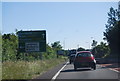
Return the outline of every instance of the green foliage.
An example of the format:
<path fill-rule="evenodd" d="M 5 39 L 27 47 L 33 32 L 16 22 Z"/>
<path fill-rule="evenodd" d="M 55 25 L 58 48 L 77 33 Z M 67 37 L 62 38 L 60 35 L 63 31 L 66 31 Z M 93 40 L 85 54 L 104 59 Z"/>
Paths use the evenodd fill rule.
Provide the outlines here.
<path fill-rule="evenodd" d="M 49 59 L 56 58 L 56 52 L 52 49 L 54 48 L 50 47 L 47 43 L 47 47 L 46 45 L 47 49 L 48 50 L 44 53 L 43 54 L 43 58 L 45 59 Z"/>
<path fill-rule="evenodd" d="M 0 63 L 2 60 L 2 36 L 0 32 Z"/>
<path fill-rule="evenodd" d="M 120 36 L 120 19 L 119 21 L 120 12 L 118 10 L 111 7 L 110 10 L 110 12 L 108 14 L 108 21 L 106 25 L 106 29 L 104 33 L 105 38 L 103 39 L 106 39 L 109 45 L 111 52 L 111 54 L 116 55 L 118 55 L 120 51 L 119 48 L 120 50 L 120 38 L 119 40 Z"/>
<path fill-rule="evenodd" d="M 92 52 L 96 58 L 103 58 L 110 54 L 110 50 L 108 45 L 106 45 L 106 43 L 101 42 L 100 45 L 98 45 L 92 49 Z"/>
<path fill-rule="evenodd" d="M 95 47 L 97 45 L 97 41 L 93 40 L 93 42 L 91 46 Z"/>
<path fill-rule="evenodd" d="M 56 50 L 60 49 L 63 47 L 60 44 L 60 42 L 56 42 L 52 44 L 54 44 L 53 47 L 52 47 L 47 44 L 46 45 L 46 52 L 38 53 L 40 52 L 26 53 L 18 53 L 17 48 L 18 50 L 18 40 L 17 35 L 16 35 L 12 33 L 13 34 L 6 34 L 2 35 L 0 42 L 2 42 L 2 44 L 0 43 L 2 46 L 2 50 L 1 48 L 2 52 L 2 78 L 5 79 L 31 79 L 37 76 L 38 75 L 42 74 L 45 70 L 46 71 L 51 68 L 62 62 L 66 59 L 64 56 L 59 56 L 61 57 L 56 59 Z M 1 67 L 0 70 L 1 72 Z"/>
<path fill-rule="evenodd" d="M 17 42 L 18 44 L 17 37 L 13 34 L 4 34 L 2 37 L 2 59 L 3 61 L 8 60 L 15 60 L 16 59 L 17 49 Z"/>
<path fill-rule="evenodd" d="M 85 51 L 85 49 L 81 47 L 76 50 L 78 51 Z"/>
<path fill-rule="evenodd" d="M 62 49 L 62 46 L 60 45 L 60 41 L 57 41 L 51 44 L 52 48 L 56 49 L 57 50 Z"/>
<path fill-rule="evenodd" d="M 44 72 L 50 69 L 59 64 L 61 64 L 59 63 L 66 61 L 63 59 L 51 59 L 49 60 L 43 60 L 29 61 L 31 62 L 25 61 L 16 61 L 12 62 L 14 61 L 9 61 L 3 62 L 2 67 L 3 65 L 2 70 L 2 79 L 32 79 L 37 77 L 38 76 L 39 76 Z"/>
<path fill-rule="evenodd" d="M 68 56 L 69 55 L 69 51 L 68 50 L 64 50 L 65 54 L 64 56 Z"/>
<path fill-rule="evenodd" d="M 60 45 L 60 41 L 57 41 L 51 44 L 51 45 L 53 49 L 57 55 L 57 58 L 61 57 L 57 54 L 57 51 L 62 49 L 62 46 Z"/>
<path fill-rule="evenodd" d="M 46 45 L 46 52 L 40 53 L 35 52 L 31 53 L 18 53 L 17 48 L 18 50 L 18 39 L 17 35 L 16 35 L 12 33 L 10 34 L 6 34 L 2 35 L 2 61 L 13 60 L 11 61 L 22 60 L 31 61 L 35 60 L 44 59 L 52 59 L 57 57 L 56 52 L 57 50 L 62 49 L 62 46 L 61 46 L 59 41 L 55 42 L 51 44 L 52 46 L 52 47 L 47 44 Z"/>

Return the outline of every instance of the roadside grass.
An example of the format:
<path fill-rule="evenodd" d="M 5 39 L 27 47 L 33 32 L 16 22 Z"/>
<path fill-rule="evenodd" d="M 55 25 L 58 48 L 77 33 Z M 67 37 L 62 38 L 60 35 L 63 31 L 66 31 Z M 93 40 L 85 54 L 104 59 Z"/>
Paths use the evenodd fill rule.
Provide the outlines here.
<path fill-rule="evenodd" d="M 31 79 L 36 77 L 40 75 L 50 69 L 54 67 L 62 62 L 66 61 L 64 60 L 66 59 L 53 59 L 49 60 L 43 60 L 29 61 L 30 62 L 26 61 L 17 61 L 13 62 L 11 61 L 3 62 L 2 65 L 2 79 Z"/>

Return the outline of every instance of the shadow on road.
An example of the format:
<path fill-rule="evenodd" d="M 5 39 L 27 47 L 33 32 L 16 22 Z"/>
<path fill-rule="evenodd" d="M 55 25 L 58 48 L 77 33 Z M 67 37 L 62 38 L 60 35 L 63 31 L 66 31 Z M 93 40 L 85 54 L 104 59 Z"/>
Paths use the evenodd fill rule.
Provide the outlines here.
<path fill-rule="evenodd" d="M 76 70 L 72 69 L 66 69 L 68 70 L 64 70 L 60 72 L 75 72 L 86 71 L 90 71 L 92 69 L 80 69 Z"/>

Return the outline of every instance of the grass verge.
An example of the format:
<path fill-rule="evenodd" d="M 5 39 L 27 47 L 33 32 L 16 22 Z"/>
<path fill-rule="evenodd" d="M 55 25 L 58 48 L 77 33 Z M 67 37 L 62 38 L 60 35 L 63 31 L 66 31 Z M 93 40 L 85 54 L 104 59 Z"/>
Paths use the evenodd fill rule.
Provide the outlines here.
<path fill-rule="evenodd" d="M 40 61 L 42 60 L 30 61 L 31 62 L 25 61 L 18 61 L 14 62 L 10 61 L 4 62 L 2 64 L 2 79 L 31 79 L 37 77 L 39 75 L 40 75 L 46 71 L 54 67 L 62 62 L 66 61 L 63 59 L 52 59 L 50 60 L 44 60 Z"/>

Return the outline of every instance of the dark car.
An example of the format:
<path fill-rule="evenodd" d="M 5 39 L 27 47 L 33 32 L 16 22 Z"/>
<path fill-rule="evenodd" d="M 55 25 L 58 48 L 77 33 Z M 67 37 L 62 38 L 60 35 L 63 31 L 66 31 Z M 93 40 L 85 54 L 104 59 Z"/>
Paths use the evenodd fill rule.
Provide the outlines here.
<path fill-rule="evenodd" d="M 69 50 L 69 56 L 68 54 L 69 58 L 69 62 L 70 64 L 73 63 L 75 56 L 77 52 L 77 50 L 75 49 L 71 49 L 73 50 Z"/>
<path fill-rule="evenodd" d="M 69 62 L 70 64 L 73 63 L 74 59 L 76 54 L 71 54 L 69 57 Z"/>
<path fill-rule="evenodd" d="M 75 57 L 74 62 L 74 70 L 77 70 L 77 68 L 90 67 L 90 68 L 95 70 L 96 68 L 96 62 L 94 57 L 90 51 L 80 51 L 82 52 L 78 52 Z"/>

